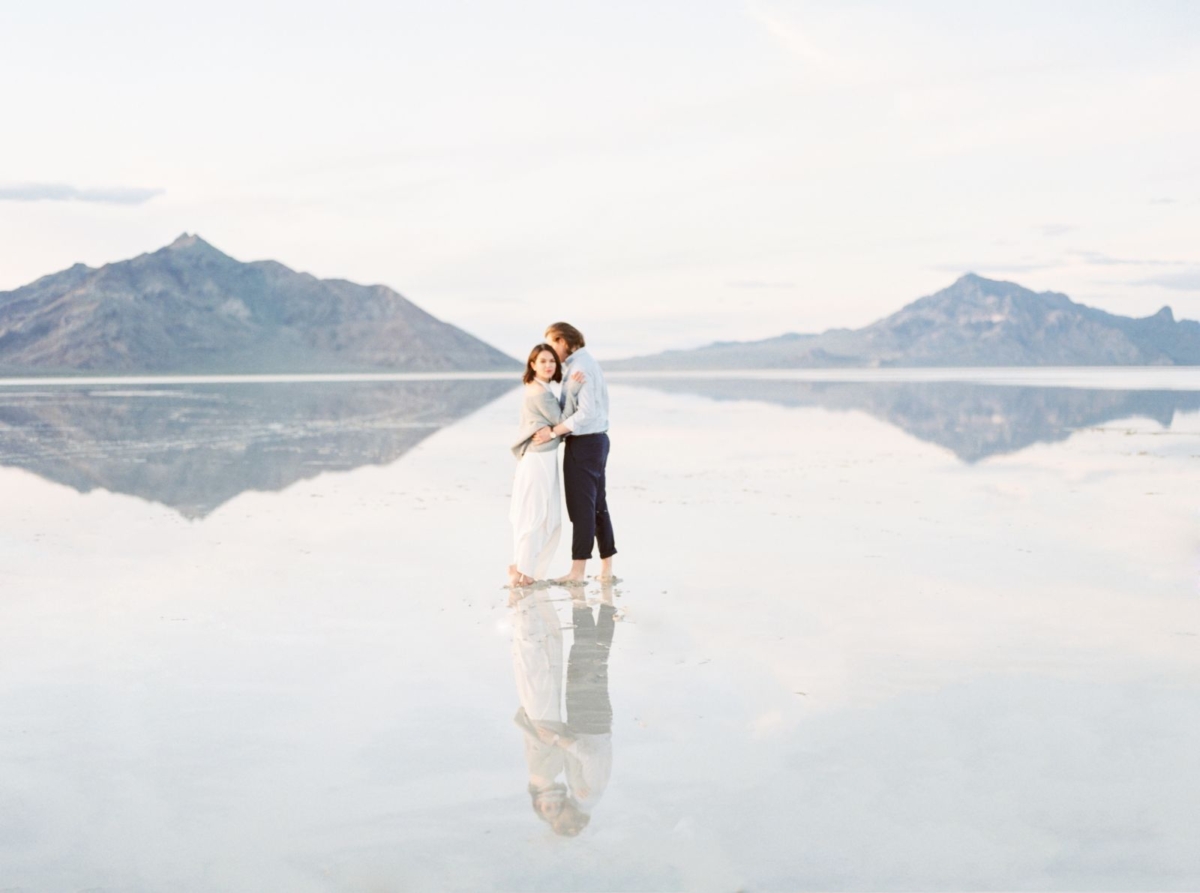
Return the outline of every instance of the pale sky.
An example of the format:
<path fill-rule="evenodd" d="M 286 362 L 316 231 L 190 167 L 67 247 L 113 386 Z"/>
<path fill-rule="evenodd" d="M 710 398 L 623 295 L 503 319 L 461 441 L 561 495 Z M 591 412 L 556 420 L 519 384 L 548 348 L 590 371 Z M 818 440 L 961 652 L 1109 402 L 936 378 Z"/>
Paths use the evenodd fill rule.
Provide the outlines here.
<path fill-rule="evenodd" d="M 82 261 L 94 266 L 157 249 L 187 230 L 241 260 L 273 259 L 318 276 L 390 285 L 428 311 L 521 356 L 559 317 L 580 326 L 601 358 L 868 323 L 972 270 L 1136 317 L 1170 304 L 1178 317 L 1200 317 L 1200 2 L 775 2 L 338 2 L 47 2 L 0 11 L 0 291 Z"/>

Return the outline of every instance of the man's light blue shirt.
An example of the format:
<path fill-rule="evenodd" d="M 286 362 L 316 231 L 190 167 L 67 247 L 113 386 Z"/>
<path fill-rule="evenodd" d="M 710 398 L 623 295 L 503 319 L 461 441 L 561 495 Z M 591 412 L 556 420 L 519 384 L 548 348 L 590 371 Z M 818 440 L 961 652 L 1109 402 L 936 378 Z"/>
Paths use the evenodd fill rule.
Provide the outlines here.
<path fill-rule="evenodd" d="M 586 379 L 575 396 L 576 411 L 561 422 L 575 435 L 582 435 L 606 432 L 608 428 L 609 399 L 606 384 L 599 364 L 586 348 L 580 348 L 571 354 L 564 363 L 564 374 L 563 397 L 564 403 L 567 389 L 575 385 L 569 378 L 576 371 L 582 371 Z"/>

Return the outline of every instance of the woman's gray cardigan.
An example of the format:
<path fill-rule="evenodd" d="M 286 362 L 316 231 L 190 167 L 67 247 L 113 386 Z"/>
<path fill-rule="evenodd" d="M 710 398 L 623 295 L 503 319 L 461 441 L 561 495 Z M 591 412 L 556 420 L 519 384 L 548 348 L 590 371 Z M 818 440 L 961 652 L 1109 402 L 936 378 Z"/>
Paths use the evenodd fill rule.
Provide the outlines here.
<path fill-rule="evenodd" d="M 540 445 L 531 443 L 533 435 L 542 428 L 555 426 L 562 421 L 563 411 L 554 395 L 542 385 L 540 393 L 527 389 L 521 408 L 518 438 L 511 451 L 519 460 L 528 449 L 539 452 L 556 450 L 561 439 L 557 437 Z"/>

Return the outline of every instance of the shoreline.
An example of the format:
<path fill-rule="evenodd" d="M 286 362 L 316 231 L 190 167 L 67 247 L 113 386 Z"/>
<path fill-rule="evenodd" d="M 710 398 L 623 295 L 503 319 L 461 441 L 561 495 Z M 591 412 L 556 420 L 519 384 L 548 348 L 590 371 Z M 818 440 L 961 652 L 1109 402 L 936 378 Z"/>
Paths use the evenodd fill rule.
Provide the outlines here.
<path fill-rule="evenodd" d="M 1106 390 L 1200 390 L 1200 366 L 1130 366 L 1068 367 L 1017 366 L 1011 367 L 937 367 L 777 369 L 642 371 L 623 370 L 606 372 L 606 378 L 615 383 L 635 383 L 642 380 L 721 380 L 871 383 L 954 383 L 1014 386 L 1088 388 Z M 455 372 L 354 373 L 166 374 L 19 376 L 0 377 L 0 388 L 96 386 L 234 384 L 353 383 L 376 382 L 485 381 L 518 380 L 511 371 Z"/>

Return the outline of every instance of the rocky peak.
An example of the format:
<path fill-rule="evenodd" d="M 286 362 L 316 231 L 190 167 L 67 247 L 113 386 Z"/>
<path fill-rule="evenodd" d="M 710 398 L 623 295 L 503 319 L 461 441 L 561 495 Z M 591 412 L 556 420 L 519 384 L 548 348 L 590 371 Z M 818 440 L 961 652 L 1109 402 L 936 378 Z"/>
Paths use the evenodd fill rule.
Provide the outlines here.
<path fill-rule="evenodd" d="M 198 257 L 205 256 L 223 258 L 227 256 L 196 234 L 190 234 L 185 232 L 168 245 L 155 254 L 167 253 L 183 257 L 193 256 Z"/>
<path fill-rule="evenodd" d="M 197 235 L 184 232 L 166 247 L 175 250 L 188 248 L 204 242 L 198 235 Z"/>

